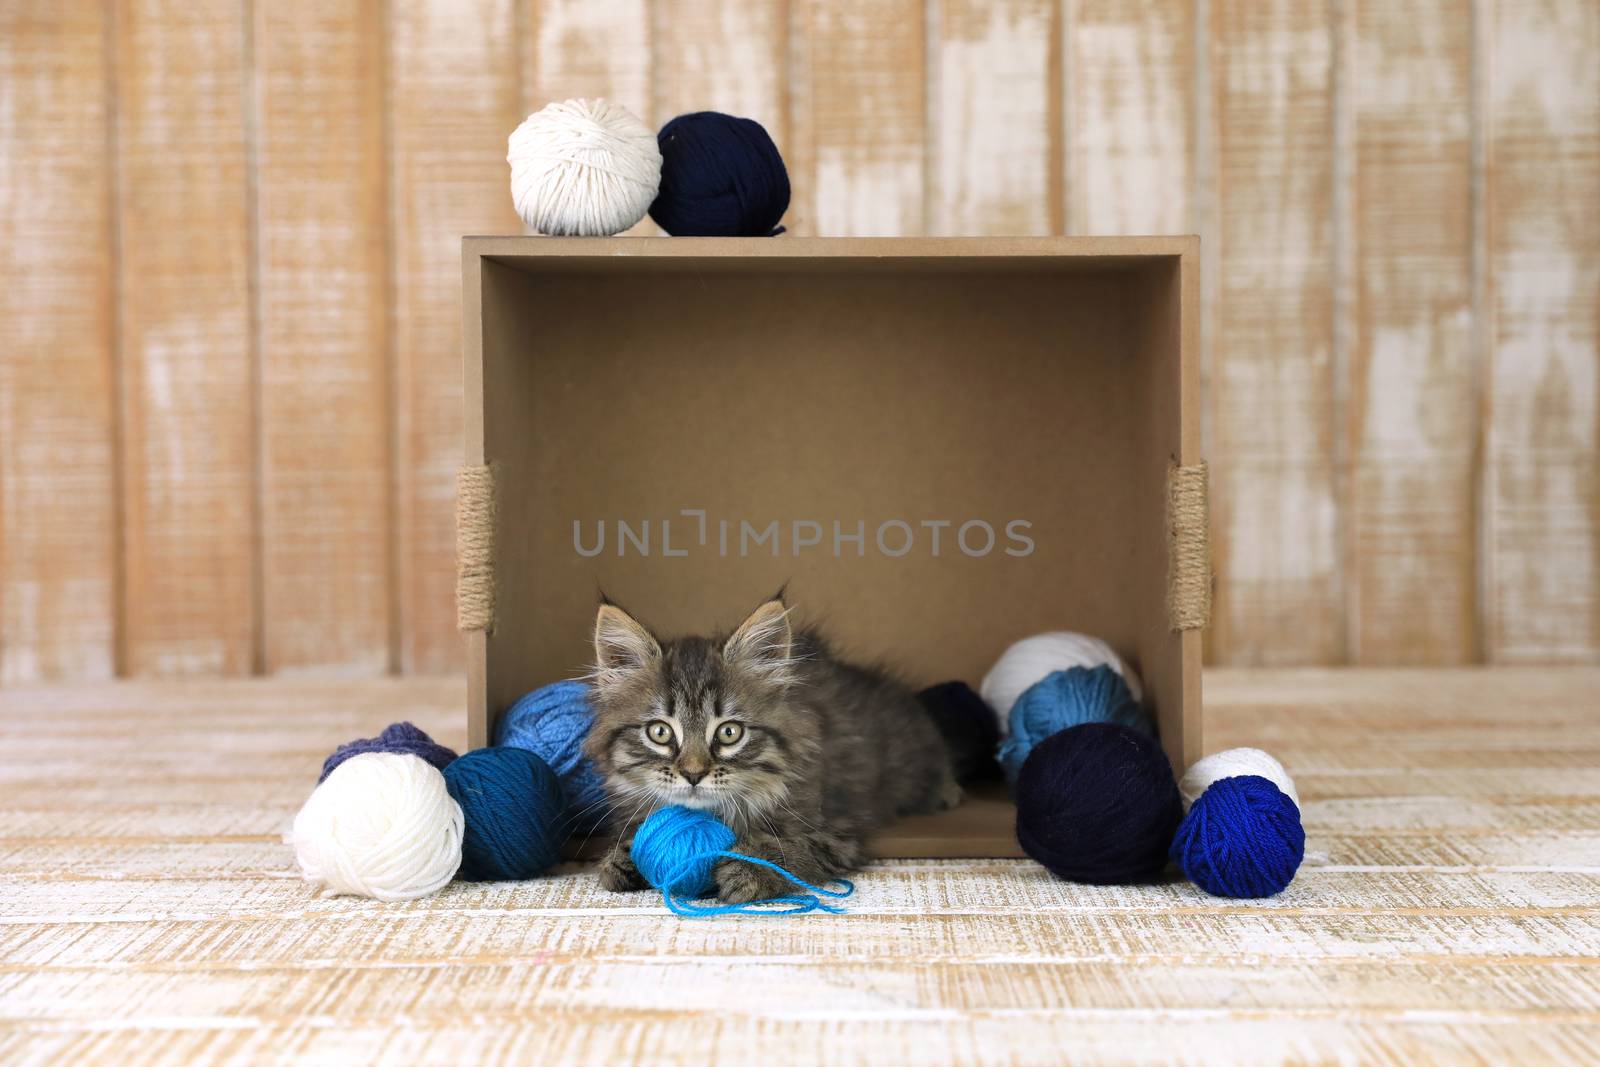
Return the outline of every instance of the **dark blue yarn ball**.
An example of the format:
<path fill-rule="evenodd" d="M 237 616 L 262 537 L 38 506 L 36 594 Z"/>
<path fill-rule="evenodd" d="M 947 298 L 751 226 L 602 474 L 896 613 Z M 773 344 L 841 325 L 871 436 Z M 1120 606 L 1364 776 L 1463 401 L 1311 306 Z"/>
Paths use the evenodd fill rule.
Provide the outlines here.
<path fill-rule="evenodd" d="M 664 125 L 657 136 L 663 162 L 658 193 L 649 210 L 650 217 L 671 236 L 772 236 L 781 231 L 779 223 L 790 202 L 790 186 L 781 154 L 764 128 L 753 120 L 710 111 L 681 115 Z"/>
<path fill-rule="evenodd" d="M 1304 857 L 1304 835 L 1299 808 L 1271 780 L 1253 774 L 1220 779 L 1209 786 L 1190 808 L 1171 843 L 1170 855 L 1188 877 L 1209 894 L 1233 898 L 1260 898 L 1275 895 L 1291 883 Z"/>
<path fill-rule="evenodd" d="M 1169 846 L 1182 815 L 1180 796 L 1169 762 L 1158 742 L 1146 733 L 1118 724 L 1095 721 L 1060 731 L 1035 746 L 1023 764 L 1016 783 L 1017 839 L 1028 855 L 1063 879 L 1093 884 L 1130 884 L 1155 880 L 1165 868 Z"/>
<path fill-rule="evenodd" d="M 457 878 L 470 881 L 522 880 L 533 877 L 556 865 L 567 836 L 564 817 L 565 801 L 557 776 L 539 757 L 523 749 L 494 747 L 470 751 L 447 766 L 443 772 L 448 790 L 463 811 L 462 863 Z"/>
<path fill-rule="evenodd" d="M 383 752 L 417 755 L 441 771 L 458 756 L 454 751 L 433 741 L 424 731 L 407 721 L 389 725 L 375 738 L 358 739 L 340 746 L 325 760 L 318 781 L 319 785 L 343 762 L 355 755 L 372 752 Z"/>
<path fill-rule="evenodd" d="M 935 725 L 950 751 L 957 780 L 963 782 L 996 777 L 1000 771 L 993 755 L 1000 739 L 997 719 L 994 712 L 979 694 L 962 681 L 950 681 L 923 689 L 916 696 Z"/>

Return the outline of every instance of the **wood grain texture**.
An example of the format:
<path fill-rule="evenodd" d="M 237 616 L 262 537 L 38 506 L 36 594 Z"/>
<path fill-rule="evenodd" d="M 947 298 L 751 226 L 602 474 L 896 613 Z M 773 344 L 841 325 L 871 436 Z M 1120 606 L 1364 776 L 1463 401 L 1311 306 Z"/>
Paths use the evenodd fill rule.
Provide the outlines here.
<path fill-rule="evenodd" d="M 1054 174 L 1059 60 L 1058 6 L 1050 0 L 1011 0 L 1005 3 L 986 3 L 981 0 L 941 0 L 933 5 L 935 38 L 928 42 L 930 76 L 934 80 L 930 180 L 926 193 L 931 211 L 929 232 L 942 235 L 1037 235 L 1061 231 L 1059 207 L 1051 203 L 1060 178 Z"/>
<path fill-rule="evenodd" d="M 1497 0 L 1488 5 L 1486 122 L 1489 316 L 1485 507 L 1487 568 L 1484 581 L 1485 655 L 1493 662 L 1600 659 L 1600 300 L 1600 102 L 1600 12 L 1594 4 Z"/>
<path fill-rule="evenodd" d="M 116 668 L 117 517 L 114 454 L 114 243 L 110 205 L 107 15 L 100 4 L 40 1 L 0 7 L 0 354 L 0 684 L 55 678 L 109 678 Z"/>
<path fill-rule="evenodd" d="M 1106 234 L 1193 233 L 1199 228 L 1193 205 L 1194 157 L 1198 101 L 1195 94 L 1196 6 L 1186 0 L 1067 0 L 1067 39 L 1066 216 L 1069 233 Z"/>
<path fill-rule="evenodd" d="M 336 4 L 295 1 L 254 5 L 261 362 L 263 670 L 271 672 L 324 669 L 379 674 L 391 665 L 390 417 L 383 399 L 389 395 L 387 303 L 387 190 L 383 128 L 383 40 L 371 31 L 381 12 L 377 0 L 346 0 Z"/>
<path fill-rule="evenodd" d="M 1027 861 L 880 862 L 862 874 L 848 914 L 783 921 L 666 919 L 654 894 L 606 894 L 579 865 L 527 883 L 456 884 L 432 898 L 397 905 L 316 896 L 294 877 L 282 834 L 332 744 L 404 716 L 452 744 L 463 738 L 457 679 L 150 683 L 0 691 L 0 743 L 20 757 L 0 771 L 0 1051 L 7 1063 L 184 1061 L 302 1056 L 335 1060 L 739 1063 L 827 1055 L 831 1062 L 1051 1063 L 1069 1046 L 1076 1062 L 1583 1062 L 1600 1052 L 1600 763 L 1600 727 L 1582 698 L 1600 687 L 1600 670 L 1210 672 L 1207 738 L 1212 746 L 1262 742 L 1283 758 L 1303 794 L 1311 860 L 1285 895 L 1258 903 L 1207 897 L 1179 879 L 1146 886 L 1090 887 L 1058 881 Z M 164 746 L 131 743 L 159 733 Z"/>
<path fill-rule="evenodd" d="M 762 124 L 782 152 L 788 141 L 786 102 L 788 6 L 785 0 L 653 0 L 651 6 L 655 43 L 649 54 L 653 57 L 653 120 L 657 127 L 681 113 L 715 110 L 754 119 Z"/>
<path fill-rule="evenodd" d="M 1473 314 L 1472 7 L 1468 0 L 1441 0 L 1424 8 L 1361 2 L 1349 6 L 1349 49 L 1344 59 L 1352 175 L 1349 261 L 1355 289 L 1347 323 L 1349 399 L 1343 432 L 1349 437 L 1350 486 L 1346 506 L 1349 657 L 1357 663 L 1463 663 L 1476 659 L 1476 461 L 1479 436 Z"/>
<path fill-rule="evenodd" d="M 244 8 L 240 0 L 119 0 L 115 13 L 119 164 L 120 306 L 122 409 L 122 503 L 126 594 L 122 631 L 125 668 L 133 674 L 242 674 L 258 667 L 257 588 L 255 346 L 252 328 L 252 252 Z"/>
<path fill-rule="evenodd" d="M 797 91 L 809 114 L 796 143 L 794 180 L 811 187 L 809 219 L 804 204 L 799 215 L 809 224 L 795 231 L 826 236 L 892 236 L 920 234 L 925 230 L 924 172 L 926 149 L 926 109 L 924 77 L 925 29 L 922 3 L 900 0 L 865 5 L 846 0 L 794 0 L 799 11 L 803 58 L 791 76 L 804 83 Z"/>
<path fill-rule="evenodd" d="M 1211 45 L 1214 120 L 1217 259 L 1211 383 L 1214 393 L 1212 512 L 1218 592 L 1213 614 L 1213 652 L 1220 660 L 1250 664 L 1341 662 L 1345 655 L 1338 495 L 1336 482 L 1333 341 L 1333 41 L 1328 4 L 1320 0 L 1214 0 Z"/>
<path fill-rule="evenodd" d="M 408 672 L 453 669 L 462 664 L 463 648 L 454 617 L 454 472 L 463 459 L 460 276 L 460 237 L 468 233 L 517 232 L 521 226 L 511 206 L 505 140 L 523 116 L 517 16 L 513 0 L 475 0 L 469 4 L 433 0 L 392 9 L 388 25 L 390 144 L 393 189 L 392 216 L 396 366 L 396 478 L 398 498 L 400 667 Z"/>

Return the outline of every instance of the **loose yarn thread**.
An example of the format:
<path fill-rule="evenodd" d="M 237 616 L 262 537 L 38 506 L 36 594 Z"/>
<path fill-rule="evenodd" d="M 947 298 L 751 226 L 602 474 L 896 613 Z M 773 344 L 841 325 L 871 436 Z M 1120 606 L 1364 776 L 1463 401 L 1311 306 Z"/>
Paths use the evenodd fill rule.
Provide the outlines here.
<path fill-rule="evenodd" d="M 448 792 L 442 772 L 422 758 L 408 753 L 364 752 L 345 759 L 318 785 L 296 816 L 290 836 L 303 878 L 327 893 L 357 895 L 384 901 L 412 900 L 436 892 L 453 878 L 462 860 L 463 812 Z"/>
<path fill-rule="evenodd" d="M 605 236 L 621 233 L 642 219 L 658 193 L 663 160 L 654 134 L 626 108 L 603 99 L 575 99 L 552 103 L 525 119 L 509 137 L 507 160 L 511 167 L 511 192 L 518 215 L 533 229 L 546 235 Z"/>
<path fill-rule="evenodd" d="M 733 914 L 797 915 L 817 911 L 840 914 L 844 909 L 826 900 L 848 898 L 854 891 L 853 882 L 835 878 L 824 886 L 812 885 L 771 861 L 731 851 L 737 837 L 731 829 L 709 813 L 679 806 L 658 809 L 638 828 L 630 848 L 634 864 L 650 884 L 661 891 L 664 904 L 674 913 L 688 918 Z M 700 905 L 690 901 L 707 894 L 712 890 L 715 864 L 724 858 L 749 863 L 775 872 L 805 892 L 746 904 Z"/>
<path fill-rule="evenodd" d="M 589 684 L 574 679 L 546 685 L 523 696 L 502 714 L 496 728 L 494 745 L 524 749 L 541 758 L 556 773 L 567 801 L 565 825 L 570 832 L 587 836 L 602 828 L 609 819 L 611 805 L 601 777 L 583 753 L 583 745 L 593 721 Z"/>
<path fill-rule="evenodd" d="M 399 722 L 386 727 L 377 737 L 360 739 L 339 746 L 324 762 L 318 780 L 319 784 L 326 780 L 335 769 L 349 759 L 360 754 L 374 752 L 407 753 L 420 757 L 437 769 L 442 770 L 458 756 L 454 750 L 433 741 L 430 736 L 410 722 Z"/>

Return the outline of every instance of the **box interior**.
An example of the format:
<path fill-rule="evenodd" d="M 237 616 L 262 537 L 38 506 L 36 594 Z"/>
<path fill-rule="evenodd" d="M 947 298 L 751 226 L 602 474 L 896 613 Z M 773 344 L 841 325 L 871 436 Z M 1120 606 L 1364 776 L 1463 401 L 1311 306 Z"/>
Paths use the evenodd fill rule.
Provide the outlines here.
<path fill-rule="evenodd" d="M 1182 452 L 1178 258 L 690 258 L 528 256 L 480 258 L 482 381 L 481 458 L 495 465 L 498 488 L 496 622 L 473 666 L 476 705 L 491 718 L 527 689 L 583 672 L 600 589 L 664 635 L 729 628 L 782 584 L 801 619 L 821 623 L 846 655 L 888 663 L 916 688 L 956 677 L 976 685 L 1009 642 L 1039 631 L 1072 628 L 1105 637 L 1140 670 L 1175 766 L 1198 744 L 1198 722 L 1185 723 L 1184 638 L 1166 627 L 1165 476 Z M 884 837 L 880 853 L 1012 855 L 1009 805 L 989 796 L 937 819 L 909 822 Z"/>

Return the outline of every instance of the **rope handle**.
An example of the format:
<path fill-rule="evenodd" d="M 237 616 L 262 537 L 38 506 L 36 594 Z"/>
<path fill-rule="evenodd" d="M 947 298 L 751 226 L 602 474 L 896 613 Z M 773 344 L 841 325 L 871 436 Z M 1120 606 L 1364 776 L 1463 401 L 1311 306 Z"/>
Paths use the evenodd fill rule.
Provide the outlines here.
<path fill-rule="evenodd" d="M 731 851 L 718 851 L 717 856 L 751 863 L 771 870 L 811 895 L 796 894 L 741 904 L 723 905 L 697 905 L 678 898 L 669 890 L 663 889 L 663 901 L 670 911 L 685 917 L 702 917 L 735 914 L 797 915 L 818 911 L 834 914 L 845 913 L 845 908 L 827 903 L 822 897 L 844 899 L 853 894 L 855 887 L 848 879 L 836 878 L 821 886 L 810 884 L 772 861 Z M 663 884 L 672 885 L 698 861 L 690 859 Z M 843 888 L 828 888 L 836 885 Z"/>
<path fill-rule="evenodd" d="M 1168 567 L 1167 603 L 1170 629 L 1174 631 L 1201 629 L 1210 623 L 1212 584 L 1210 569 L 1208 473 L 1206 462 L 1189 466 L 1173 465 L 1169 468 L 1167 511 Z"/>
<path fill-rule="evenodd" d="M 489 465 L 459 468 L 457 472 L 456 541 L 457 569 L 456 600 L 458 629 L 464 632 L 492 630 L 495 610 L 495 533 L 496 499 L 494 471 Z"/>

